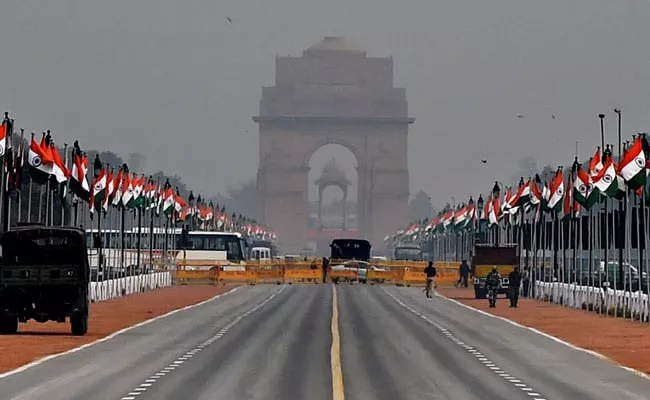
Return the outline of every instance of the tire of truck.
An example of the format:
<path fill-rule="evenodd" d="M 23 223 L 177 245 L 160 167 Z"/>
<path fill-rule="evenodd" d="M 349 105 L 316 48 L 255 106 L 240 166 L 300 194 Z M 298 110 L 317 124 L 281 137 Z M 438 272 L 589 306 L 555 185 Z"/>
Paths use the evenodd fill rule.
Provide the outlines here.
<path fill-rule="evenodd" d="M 363 279 L 364 280 L 359 280 L 360 283 L 365 284 L 367 283 L 367 280 Z"/>
<path fill-rule="evenodd" d="M 70 317 L 71 331 L 72 335 L 77 336 L 83 336 L 87 334 L 88 328 L 88 315 L 84 313 L 85 314 L 75 315 Z"/>
<path fill-rule="evenodd" d="M 486 299 L 487 297 L 487 290 L 483 288 L 477 287 L 476 286 L 474 287 L 475 299 Z"/>
<path fill-rule="evenodd" d="M 18 330 L 18 318 L 16 317 L 3 317 L 1 318 L 0 319 L 0 334 L 16 334 Z"/>

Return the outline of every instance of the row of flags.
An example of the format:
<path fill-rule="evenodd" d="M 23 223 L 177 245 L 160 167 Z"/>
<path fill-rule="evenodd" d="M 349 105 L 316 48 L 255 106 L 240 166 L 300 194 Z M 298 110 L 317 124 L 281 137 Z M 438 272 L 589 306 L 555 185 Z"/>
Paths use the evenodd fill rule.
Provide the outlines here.
<path fill-rule="evenodd" d="M 224 207 L 205 201 L 199 196 L 195 203 L 192 192 L 188 197 L 190 205 L 180 194 L 178 188 L 172 188 L 168 181 L 163 183 L 154 181 L 151 177 L 129 171 L 126 164 L 115 168 L 102 163 L 97 154 L 90 173 L 88 156 L 80 147 L 78 141 L 74 142 L 70 152 L 65 144 L 62 155 L 56 145 L 50 132 L 44 133 L 38 141 L 33 132 L 26 152 L 25 148 L 24 131 L 20 132 L 20 144 L 17 149 L 13 149 L 13 121 L 6 116 L 0 127 L 0 155 L 3 159 L 7 193 L 21 190 L 25 152 L 27 156 L 28 172 L 33 182 L 40 185 L 47 185 L 53 191 L 57 192 L 65 202 L 69 190 L 76 199 L 87 203 L 91 216 L 97 213 L 107 213 L 110 207 L 131 210 L 146 210 L 158 216 L 163 215 L 177 223 L 187 223 L 202 230 L 238 231 L 249 236 L 267 239 L 275 239 L 275 234 L 268 228 L 240 215 L 229 215 Z"/>
<path fill-rule="evenodd" d="M 627 193 L 644 198 L 645 206 L 650 206 L 650 146 L 645 135 L 641 134 L 634 137 L 632 143 L 624 148 L 621 160 L 617 163 L 611 153 L 609 146 L 602 152 L 599 146 L 588 162 L 581 164 L 576 157 L 571 168 L 566 171 L 561 167 L 544 183 L 538 174 L 526 181 L 522 177 L 517 187 L 506 187 L 503 194 L 498 182 L 485 200 L 481 194 L 476 202 L 471 198 L 454 209 L 444 210 L 430 221 L 416 221 L 395 233 L 385 237 L 385 241 L 412 241 L 433 235 L 454 234 L 475 230 L 481 220 L 489 226 L 502 224 L 515 226 L 522 224 L 526 218 L 536 220 L 548 215 L 554 219 L 577 218 L 583 210 L 588 210 L 607 199 L 623 199 Z"/>

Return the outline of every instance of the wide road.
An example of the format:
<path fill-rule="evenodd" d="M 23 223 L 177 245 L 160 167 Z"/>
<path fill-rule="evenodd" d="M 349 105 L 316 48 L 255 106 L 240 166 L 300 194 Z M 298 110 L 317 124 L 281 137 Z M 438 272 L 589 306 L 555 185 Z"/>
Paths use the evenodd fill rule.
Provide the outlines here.
<path fill-rule="evenodd" d="M 104 399 L 127 400 L 164 399 L 238 400 L 267 399 L 359 400 L 368 399 L 439 399 L 462 400 L 487 399 L 603 400 L 648 399 L 650 381 L 593 357 L 526 330 L 462 307 L 443 298 L 425 299 L 421 289 L 342 284 L 336 286 L 328 285 L 250 286 L 241 288 L 212 302 L 178 313 L 131 330 L 101 343 L 48 361 L 0 380 L 0 399 Z"/>

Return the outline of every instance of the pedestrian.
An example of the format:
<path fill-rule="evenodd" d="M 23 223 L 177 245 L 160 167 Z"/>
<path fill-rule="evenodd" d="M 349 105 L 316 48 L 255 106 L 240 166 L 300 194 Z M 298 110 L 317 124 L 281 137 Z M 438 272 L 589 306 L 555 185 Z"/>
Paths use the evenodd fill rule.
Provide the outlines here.
<path fill-rule="evenodd" d="M 425 292 L 427 298 L 433 298 L 431 293 L 436 286 L 435 283 L 435 278 L 437 274 L 437 271 L 432 261 L 428 261 L 428 266 L 424 270 L 426 277 L 426 283 Z"/>
<path fill-rule="evenodd" d="M 469 265 L 467 264 L 467 260 L 462 260 L 462 261 L 459 267 L 459 279 L 456 285 L 457 286 L 461 286 L 465 288 L 469 287 L 468 286 L 468 281 L 469 277 L 470 269 Z"/>
<path fill-rule="evenodd" d="M 488 292 L 489 308 L 496 308 L 496 303 L 498 291 L 501 287 L 501 276 L 495 265 L 491 271 L 486 278 L 486 288 Z"/>
<path fill-rule="evenodd" d="M 326 283 L 327 281 L 328 268 L 329 266 L 329 261 L 327 257 L 323 257 L 322 260 L 322 269 L 323 283 Z"/>
<path fill-rule="evenodd" d="M 520 290 L 522 278 L 518 265 L 508 274 L 509 285 L 508 290 L 509 288 L 509 292 L 510 308 L 517 308 Z"/>

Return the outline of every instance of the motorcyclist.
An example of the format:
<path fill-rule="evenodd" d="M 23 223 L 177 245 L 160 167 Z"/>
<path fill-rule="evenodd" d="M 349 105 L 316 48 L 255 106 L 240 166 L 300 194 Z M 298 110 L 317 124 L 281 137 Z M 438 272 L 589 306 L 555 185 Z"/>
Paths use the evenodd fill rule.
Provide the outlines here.
<path fill-rule="evenodd" d="M 486 285 L 488 293 L 489 305 L 490 308 L 496 308 L 496 296 L 497 292 L 501 285 L 501 277 L 495 265 L 487 276 L 486 279 Z"/>
<path fill-rule="evenodd" d="M 427 287 L 433 289 L 435 286 L 435 277 L 437 273 L 436 269 L 433 265 L 433 261 L 429 261 L 428 265 L 424 270 L 424 271 L 426 275 L 427 283 L 426 281 Z M 427 292 L 427 297 L 431 298 L 432 297 L 430 291 L 428 294 Z"/>

